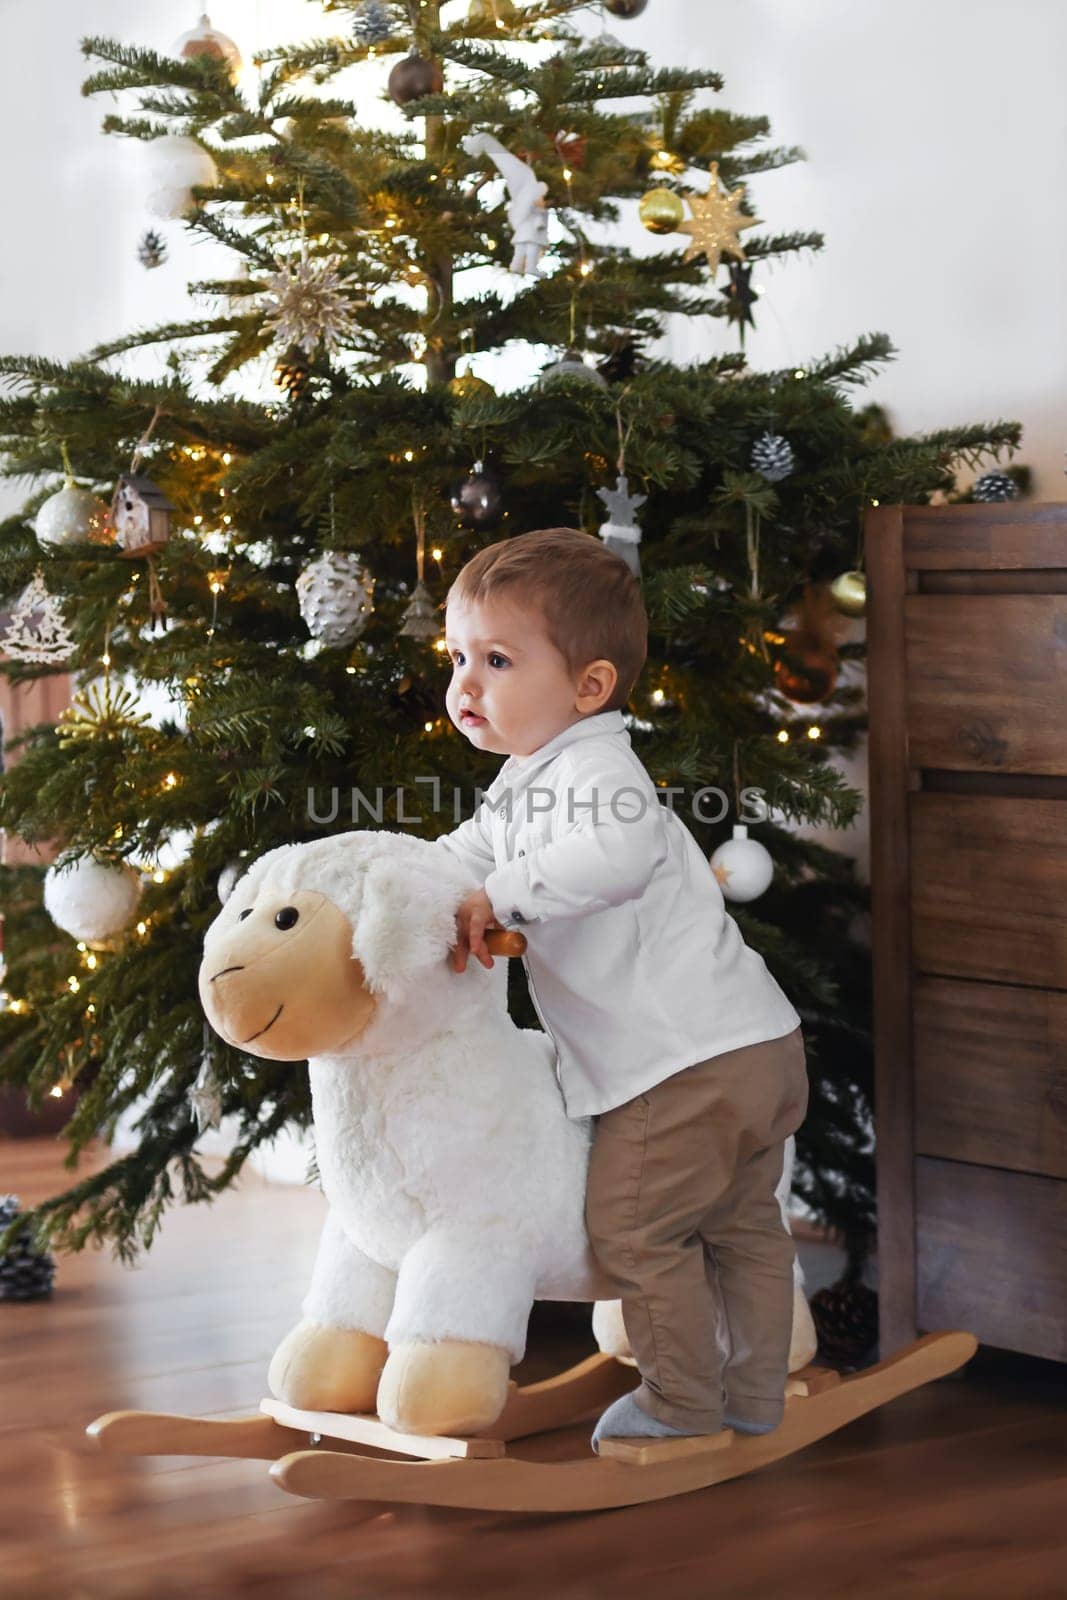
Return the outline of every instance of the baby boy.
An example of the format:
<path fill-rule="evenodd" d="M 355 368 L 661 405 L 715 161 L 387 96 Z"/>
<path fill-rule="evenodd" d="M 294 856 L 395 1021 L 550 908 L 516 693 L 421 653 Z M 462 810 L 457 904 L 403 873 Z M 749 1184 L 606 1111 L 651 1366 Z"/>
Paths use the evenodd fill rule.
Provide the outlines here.
<path fill-rule="evenodd" d="M 463 972 L 469 954 L 490 966 L 486 927 L 521 928 L 528 940 L 525 964 L 534 1006 L 554 1045 L 567 1115 L 594 1121 L 585 1218 L 598 1261 L 619 1286 L 625 1327 L 642 1378 L 638 1388 L 604 1412 L 592 1437 L 651 1436 L 770 1431 L 782 1418 L 792 1322 L 794 1249 L 776 1198 L 786 1139 L 804 1120 L 808 1087 L 800 1018 L 758 954 L 744 943 L 706 858 L 683 821 L 665 806 L 631 744 L 622 711 L 646 660 L 648 624 L 638 578 L 594 535 L 556 528 L 509 538 L 486 547 L 460 571 L 446 598 L 446 640 L 453 671 L 446 698 L 450 718 L 477 749 L 508 756 L 475 817 L 438 841 L 484 882 L 458 909 L 454 966 Z M 731 1352 L 725 1363 L 715 1328 L 725 1318 Z"/>

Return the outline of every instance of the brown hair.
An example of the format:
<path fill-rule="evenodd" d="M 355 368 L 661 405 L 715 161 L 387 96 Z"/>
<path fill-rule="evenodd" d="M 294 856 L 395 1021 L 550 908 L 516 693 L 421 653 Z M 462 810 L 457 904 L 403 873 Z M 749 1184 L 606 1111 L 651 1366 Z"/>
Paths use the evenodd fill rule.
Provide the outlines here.
<path fill-rule="evenodd" d="M 547 634 L 574 674 L 595 659 L 608 659 L 619 674 L 615 689 L 601 710 L 619 710 L 626 704 L 647 658 L 648 621 L 639 580 L 624 560 L 594 535 L 566 527 L 523 533 L 486 546 L 460 570 L 445 599 L 465 605 L 511 596 L 523 606 L 535 605 L 539 611 Z"/>

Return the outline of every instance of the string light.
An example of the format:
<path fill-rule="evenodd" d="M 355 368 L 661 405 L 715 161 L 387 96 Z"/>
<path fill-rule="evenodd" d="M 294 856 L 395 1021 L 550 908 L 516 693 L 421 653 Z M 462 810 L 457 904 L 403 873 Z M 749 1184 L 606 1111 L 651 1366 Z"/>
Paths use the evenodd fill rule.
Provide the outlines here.
<path fill-rule="evenodd" d="M 80 990 L 80 983 L 78 979 L 75 975 L 70 975 L 67 980 L 67 985 L 71 993 L 78 993 Z"/>
<path fill-rule="evenodd" d="M 434 547 L 431 551 L 432 558 L 437 561 L 441 561 L 444 552 L 438 547 Z"/>
<path fill-rule="evenodd" d="M 433 724 L 431 721 L 427 721 L 424 725 L 424 731 L 428 733 L 432 732 L 433 728 Z"/>
<path fill-rule="evenodd" d="M 403 451 L 403 457 L 406 461 L 411 462 L 414 460 L 414 451 L 410 450 Z"/>
<path fill-rule="evenodd" d="M 177 786 L 179 781 L 176 773 L 170 772 L 165 777 L 163 786 L 167 789 L 172 789 Z"/>
<path fill-rule="evenodd" d="M 353 666 L 349 666 L 345 668 L 347 675 L 355 675 L 357 669 Z"/>
<path fill-rule="evenodd" d="M 136 928 L 136 932 L 142 937 L 146 935 L 147 931 L 147 924 L 143 921 L 137 923 Z"/>
<path fill-rule="evenodd" d="M 268 172 L 265 177 L 265 181 L 267 186 L 273 186 L 274 182 L 274 175 Z"/>
<path fill-rule="evenodd" d="M 93 971 L 98 967 L 98 957 L 94 954 L 87 955 L 85 964 L 89 971 Z"/>
<path fill-rule="evenodd" d="M 789 742 L 789 733 L 784 729 L 778 731 L 777 738 L 778 742 L 784 744 Z"/>
<path fill-rule="evenodd" d="M 50 1091 L 50 1096 L 54 1098 L 62 1098 L 63 1092 L 61 1085 L 54 1085 Z"/>
<path fill-rule="evenodd" d="M 194 526 L 199 526 L 203 523 L 203 518 L 201 514 L 196 514 L 193 519 Z"/>
<path fill-rule="evenodd" d="M 794 371 L 794 376 L 798 381 L 803 379 L 807 376 L 805 369 L 799 368 Z"/>
<path fill-rule="evenodd" d="M 163 884 L 166 880 L 166 876 L 165 872 L 158 868 L 152 875 L 152 881 L 158 884 Z"/>
<path fill-rule="evenodd" d="M 880 500 L 876 498 L 871 500 L 871 506 L 876 508 L 880 506 Z"/>
<path fill-rule="evenodd" d="M 229 465 L 232 461 L 232 454 L 228 451 L 223 453 L 221 459 L 224 464 Z"/>
<path fill-rule="evenodd" d="M 662 703 L 664 699 L 664 691 L 659 688 L 652 690 L 651 699 L 658 704 Z"/>
<path fill-rule="evenodd" d="M 807 731 L 809 740 L 817 740 L 821 738 L 822 730 L 818 725 L 812 725 Z"/>
<path fill-rule="evenodd" d="M 435 639 L 434 644 L 435 649 L 443 653 L 447 648 L 446 642 L 443 636 Z"/>
<path fill-rule="evenodd" d="M 111 663 L 111 656 L 106 652 L 101 658 L 101 662 L 105 667 L 109 667 Z"/>

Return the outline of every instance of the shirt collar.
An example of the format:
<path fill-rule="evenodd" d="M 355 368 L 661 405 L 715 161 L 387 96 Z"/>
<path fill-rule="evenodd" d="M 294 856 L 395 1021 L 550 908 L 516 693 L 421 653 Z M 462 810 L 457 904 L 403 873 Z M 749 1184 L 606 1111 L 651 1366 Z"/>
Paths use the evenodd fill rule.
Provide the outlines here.
<path fill-rule="evenodd" d="M 515 777 L 524 777 L 555 757 L 561 750 L 578 741 L 597 736 L 622 736 L 630 744 L 630 738 L 621 709 L 592 714 L 565 728 L 535 751 L 524 757 L 510 756 L 502 766 L 497 780 Z"/>

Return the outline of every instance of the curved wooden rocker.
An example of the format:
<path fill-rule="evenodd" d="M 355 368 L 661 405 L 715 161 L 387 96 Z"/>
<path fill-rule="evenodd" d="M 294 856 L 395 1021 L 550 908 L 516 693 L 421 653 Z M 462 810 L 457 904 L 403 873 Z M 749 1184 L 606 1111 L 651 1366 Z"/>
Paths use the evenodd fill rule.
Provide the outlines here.
<path fill-rule="evenodd" d="M 967 1332 L 928 1333 L 884 1362 L 844 1379 L 831 1369 L 808 1368 L 788 1380 L 784 1422 L 769 1435 L 745 1436 L 726 1430 L 716 1436 L 674 1440 L 602 1440 L 600 1457 L 592 1454 L 585 1438 L 575 1459 L 545 1461 L 508 1453 L 507 1443 L 576 1424 L 634 1387 L 634 1370 L 600 1354 L 545 1382 L 513 1390 L 491 1438 L 424 1438 L 396 1433 L 373 1417 L 299 1411 L 271 1398 L 262 1402 L 261 1413 L 228 1421 L 138 1412 L 113 1412 L 94 1421 L 87 1430 L 103 1449 L 125 1453 L 229 1456 L 270 1460 L 270 1475 L 281 1488 L 297 1496 L 536 1513 L 587 1512 L 660 1499 L 706 1487 L 754 1471 L 802 1449 L 898 1396 L 957 1370 L 973 1356 L 978 1342 Z"/>

